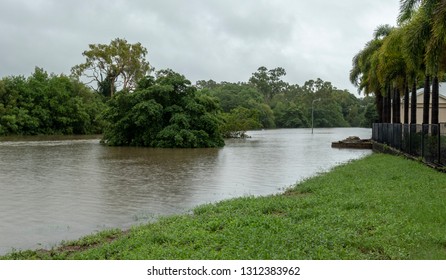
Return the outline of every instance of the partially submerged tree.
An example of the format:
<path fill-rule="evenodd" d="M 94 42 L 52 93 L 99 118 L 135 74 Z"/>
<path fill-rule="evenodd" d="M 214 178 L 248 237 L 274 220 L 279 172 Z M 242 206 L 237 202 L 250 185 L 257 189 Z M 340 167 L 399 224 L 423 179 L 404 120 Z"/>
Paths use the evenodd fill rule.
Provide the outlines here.
<path fill-rule="evenodd" d="M 142 146 L 172 148 L 188 148 L 219 147 L 225 145 L 220 130 L 222 122 L 218 103 L 214 98 L 199 93 L 184 76 L 169 70 L 159 71 L 156 79 L 145 79 L 133 93 L 118 92 L 110 101 L 105 117 L 108 123 L 104 133 L 104 143 L 115 146 Z"/>
<path fill-rule="evenodd" d="M 87 83 L 96 83 L 96 91 L 108 94 L 111 98 L 118 87 L 125 91 L 129 91 L 134 90 L 138 81 L 149 73 L 150 66 L 145 58 L 148 50 L 139 43 L 131 44 L 124 39 L 116 38 L 108 44 L 89 44 L 89 50 L 83 51 L 83 56 L 87 59 L 84 63 L 77 65 L 72 68 L 72 74 L 76 77 L 84 76 L 88 79 Z"/>
<path fill-rule="evenodd" d="M 262 125 L 259 120 L 259 111 L 254 109 L 248 109 L 240 106 L 233 109 L 228 113 L 224 113 L 223 116 L 225 121 L 221 128 L 221 132 L 225 138 L 243 138 L 247 137 L 246 132 L 248 130 L 261 129 Z"/>

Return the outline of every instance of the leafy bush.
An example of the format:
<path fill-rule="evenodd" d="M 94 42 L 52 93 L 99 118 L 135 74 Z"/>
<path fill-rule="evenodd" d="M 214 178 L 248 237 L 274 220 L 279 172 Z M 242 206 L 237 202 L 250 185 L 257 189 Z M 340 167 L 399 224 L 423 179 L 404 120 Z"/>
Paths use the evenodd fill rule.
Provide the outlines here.
<path fill-rule="evenodd" d="M 104 116 L 108 124 L 105 130 L 103 140 L 106 144 L 114 146 L 138 146 L 172 148 L 184 148 L 217 147 L 223 146 L 224 142 L 219 129 L 222 122 L 217 101 L 210 97 L 199 93 L 184 76 L 169 70 L 158 71 L 158 79 L 146 79 L 135 92 L 130 93 L 123 91 L 115 95 L 109 102 L 109 107 Z"/>

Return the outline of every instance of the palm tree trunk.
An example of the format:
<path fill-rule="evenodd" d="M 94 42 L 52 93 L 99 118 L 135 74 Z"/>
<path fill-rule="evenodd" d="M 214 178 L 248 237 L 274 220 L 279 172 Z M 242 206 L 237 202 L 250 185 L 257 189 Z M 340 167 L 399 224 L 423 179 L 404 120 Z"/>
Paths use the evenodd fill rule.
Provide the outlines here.
<path fill-rule="evenodd" d="M 392 115 L 392 121 L 390 122 L 395 123 L 396 121 L 396 109 L 395 104 L 396 106 L 395 98 L 396 94 L 396 90 L 395 87 L 392 91 L 392 112 L 391 117 Z"/>
<path fill-rule="evenodd" d="M 379 123 L 383 123 L 383 104 L 384 100 L 382 95 L 380 91 L 377 91 L 375 94 L 376 109 L 377 109 L 378 114 L 379 118 L 378 121 Z"/>
<path fill-rule="evenodd" d="M 389 122 L 388 119 L 388 103 L 389 95 L 388 97 L 387 95 L 383 97 L 383 104 L 382 113 L 383 119 L 383 123 L 387 123 Z"/>
<path fill-rule="evenodd" d="M 438 124 L 439 122 L 439 80 L 437 75 L 433 78 L 432 85 L 432 102 L 431 123 L 434 124 Z"/>
<path fill-rule="evenodd" d="M 387 101 L 388 103 L 388 113 L 387 111 L 388 117 L 388 123 L 391 123 L 392 111 L 392 99 L 390 95 L 389 96 L 389 97 Z"/>
<path fill-rule="evenodd" d="M 439 82 L 438 75 L 435 75 L 433 79 L 432 86 L 432 107 L 431 116 L 432 132 L 433 135 L 438 135 L 438 131 L 437 127 L 439 123 Z"/>
<path fill-rule="evenodd" d="M 400 90 L 397 88 L 394 89 L 393 108 L 393 123 L 401 123 L 401 107 L 400 94 Z"/>
<path fill-rule="evenodd" d="M 412 85 L 411 102 L 411 114 L 410 123 L 412 124 L 416 124 L 417 122 L 417 82 L 415 78 L 414 81 Z"/>
<path fill-rule="evenodd" d="M 404 94 L 404 124 L 409 124 L 409 94 L 409 85 L 407 81 L 406 81 L 404 85 L 404 89 L 405 93 Z"/>
<path fill-rule="evenodd" d="M 412 84 L 411 101 L 411 111 L 410 126 L 409 151 L 410 155 L 414 151 L 415 147 L 414 143 L 416 143 L 414 137 L 416 137 L 417 125 L 417 105 L 418 107 L 417 100 L 417 80 L 416 75 L 414 75 L 414 79 Z"/>
<path fill-rule="evenodd" d="M 386 123 L 391 123 L 392 121 L 392 92 L 390 87 L 391 86 L 387 87 L 386 100 Z"/>
<path fill-rule="evenodd" d="M 426 73 L 425 80 L 424 91 L 423 110 L 423 124 L 429 124 L 429 118 L 430 100 L 430 76 L 427 74 Z"/>

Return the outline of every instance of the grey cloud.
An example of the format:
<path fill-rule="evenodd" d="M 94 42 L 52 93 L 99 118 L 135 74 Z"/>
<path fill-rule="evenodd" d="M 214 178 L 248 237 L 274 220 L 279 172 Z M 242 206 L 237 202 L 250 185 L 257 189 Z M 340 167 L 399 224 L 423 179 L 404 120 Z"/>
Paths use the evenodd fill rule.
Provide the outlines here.
<path fill-rule="evenodd" d="M 50 0 L 0 0 L 0 31 L 3 35 L 0 45 L 0 77 L 20 74 L 27 75 L 33 71 L 34 66 L 42 67 L 49 72 L 68 73 L 73 65 L 83 62 L 82 53 L 90 43 L 107 43 L 118 37 L 125 38 L 130 42 L 141 42 L 149 51 L 148 59 L 155 68 L 171 68 L 182 73 L 191 80 L 208 79 L 219 81 L 247 81 L 252 73 L 261 65 L 271 68 L 281 66 L 287 70 L 287 81 L 302 84 L 307 80 L 319 77 L 332 83 L 339 88 L 347 88 L 355 92 L 348 79 L 352 58 L 370 38 L 374 28 L 383 23 L 395 24 L 399 1 L 377 0 L 356 1 L 352 0 L 337 1 L 305 0 L 300 1 L 286 0 L 265 1 L 251 0 L 238 1 L 234 0 L 135 0 L 131 1 L 117 0 L 72 1 Z"/>

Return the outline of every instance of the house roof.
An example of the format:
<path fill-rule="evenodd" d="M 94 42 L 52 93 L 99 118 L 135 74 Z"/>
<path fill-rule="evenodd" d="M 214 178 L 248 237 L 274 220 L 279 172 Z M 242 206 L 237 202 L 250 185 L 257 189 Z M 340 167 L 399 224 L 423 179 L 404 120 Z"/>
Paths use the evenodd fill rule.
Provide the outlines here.
<path fill-rule="evenodd" d="M 440 98 L 442 98 L 446 100 L 446 82 L 441 82 L 443 83 L 439 83 L 439 94 Z M 424 92 L 424 88 L 421 88 L 417 90 L 417 96 L 422 95 Z M 431 86 L 431 93 L 432 91 L 432 84 Z"/>

